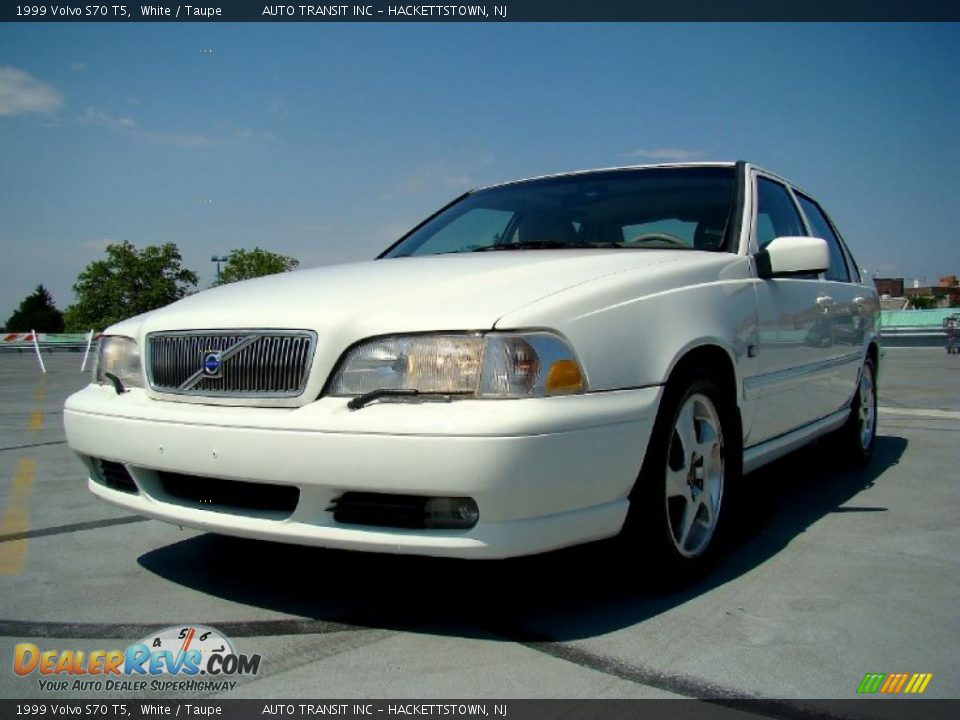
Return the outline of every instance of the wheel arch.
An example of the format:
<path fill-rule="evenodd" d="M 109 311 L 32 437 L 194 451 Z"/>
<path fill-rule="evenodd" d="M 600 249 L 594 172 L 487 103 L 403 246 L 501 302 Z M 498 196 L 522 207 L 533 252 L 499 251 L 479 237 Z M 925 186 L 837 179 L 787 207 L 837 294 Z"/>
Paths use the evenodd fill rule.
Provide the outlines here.
<path fill-rule="evenodd" d="M 880 367 L 880 352 L 878 344 L 875 340 L 872 340 L 867 347 L 866 356 L 867 359 L 872 360 L 874 371 L 874 383 L 878 382 L 878 379 Z"/>
<path fill-rule="evenodd" d="M 669 370 L 665 384 L 684 382 L 696 377 L 702 370 L 706 370 L 711 378 L 716 382 L 728 403 L 733 418 L 737 425 L 736 440 L 742 444 L 743 440 L 743 421 L 739 399 L 740 395 L 741 379 L 732 353 L 720 343 L 704 342 L 684 349 L 674 360 Z"/>
<path fill-rule="evenodd" d="M 717 343 L 707 342 L 686 348 L 676 356 L 670 366 L 665 381 L 666 385 L 682 377 L 686 378 L 696 368 L 706 369 L 725 392 L 729 391 L 731 400 L 737 401 L 740 380 L 732 354 L 728 349 Z"/>
<path fill-rule="evenodd" d="M 684 348 L 674 359 L 667 374 L 654 428 L 648 445 L 639 474 L 629 494 L 630 508 L 621 535 L 628 548 L 638 543 L 652 548 L 658 567 L 666 572 L 692 576 L 709 565 L 719 546 L 724 544 L 727 528 L 736 520 L 722 519 L 736 512 L 737 485 L 742 474 L 742 421 L 737 400 L 740 385 L 733 353 L 721 344 L 707 340 Z M 716 531 L 704 555 L 694 558 L 679 559 L 671 545 L 669 520 L 661 489 L 663 485 L 662 469 L 668 458 L 674 415 L 686 393 L 692 392 L 696 385 L 704 392 L 706 387 L 713 386 L 712 393 L 720 393 L 714 406 L 724 424 L 723 435 L 726 447 L 723 497 L 726 509 L 721 516 L 722 526 Z M 733 424 L 733 432 L 726 431 Z"/>

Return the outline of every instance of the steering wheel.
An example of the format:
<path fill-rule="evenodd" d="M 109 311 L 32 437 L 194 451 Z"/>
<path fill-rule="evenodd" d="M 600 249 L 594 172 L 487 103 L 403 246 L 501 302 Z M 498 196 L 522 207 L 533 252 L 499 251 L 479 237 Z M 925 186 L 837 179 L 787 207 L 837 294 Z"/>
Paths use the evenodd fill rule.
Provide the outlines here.
<path fill-rule="evenodd" d="M 688 243 L 679 237 L 667 233 L 659 232 L 652 232 L 650 233 L 642 234 L 632 238 L 624 244 L 629 245 L 651 242 L 662 242 L 672 246 L 690 247 Z"/>

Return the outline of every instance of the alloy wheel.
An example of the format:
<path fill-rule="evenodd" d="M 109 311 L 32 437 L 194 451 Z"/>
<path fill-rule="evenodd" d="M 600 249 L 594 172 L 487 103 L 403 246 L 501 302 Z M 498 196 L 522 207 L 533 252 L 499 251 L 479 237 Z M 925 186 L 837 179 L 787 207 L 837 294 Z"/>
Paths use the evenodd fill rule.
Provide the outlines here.
<path fill-rule="evenodd" d="M 725 467 L 724 444 L 719 413 L 710 398 L 697 392 L 686 399 L 676 419 L 667 455 L 666 480 L 666 514 L 671 539 L 677 552 L 687 558 L 697 558 L 706 551 L 715 532 L 723 499 Z"/>

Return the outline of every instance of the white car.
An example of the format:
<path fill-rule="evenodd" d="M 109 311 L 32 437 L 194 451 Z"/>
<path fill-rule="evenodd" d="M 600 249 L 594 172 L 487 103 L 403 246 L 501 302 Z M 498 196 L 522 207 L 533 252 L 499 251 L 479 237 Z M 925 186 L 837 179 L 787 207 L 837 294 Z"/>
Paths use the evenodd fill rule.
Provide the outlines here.
<path fill-rule="evenodd" d="M 373 261 L 311 269 L 218 287 L 109 328 L 101 342 L 93 383 L 66 400 L 66 439 L 88 467 L 93 494 L 135 513 L 206 531 L 334 548 L 469 558 L 496 558 L 532 554 L 622 534 L 643 555 L 679 572 L 699 568 L 713 556 L 734 508 L 743 475 L 826 433 L 835 433 L 849 455 L 868 460 L 875 435 L 879 304 L 831 221 L 812 197 L 762 169 L 740 162 L 648 166 L 572 173 L 507 183 L 467 193 L 428 218 Z"/>

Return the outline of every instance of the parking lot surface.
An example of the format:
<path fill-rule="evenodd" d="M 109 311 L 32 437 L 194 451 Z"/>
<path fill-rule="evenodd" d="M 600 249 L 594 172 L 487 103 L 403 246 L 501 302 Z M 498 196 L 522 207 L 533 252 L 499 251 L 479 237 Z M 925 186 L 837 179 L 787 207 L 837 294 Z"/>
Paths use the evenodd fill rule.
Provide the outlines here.
<path fill-rule="evenodd" d="M 825 443 L 800 451 L 749 478 L 754 502 L 734 545 L 711 575 L 689 588 L 674 591 L 647 582 L 642 551 L 631 562 L 616 561 L 607 544 L 505 562 L 466 562 L 338 552 L 218 537 L 139 518 L 101 503 L 87 491 L 83 467 L 64 444 L 61 407 L 66 396 L 87 382 L 77 353 L 46 355 L 46 376 L 30 354 L 0 354 L 0 663 L 0 698 L 105 697 L 102 692 L 40 690 L 37 673 L 21 678 L 10 669 L 16 643 L 32 642 L 42 649 L 120 649 L 167 626 L 202 624 L 220 628 L 241 652 L 262 654 L 261 671 L 218 696 L 230 698 L 648 698 L 677 697 L 853 698 L 864 673 L 934 673 L 923 697 L 960 698 L 960 617 L 956 606 L 960 591 L 960 357 L 934 348 L 890 348 L 881 364 L 879 432 L 873 465 L 863 470 L 837 469 Z"/>

